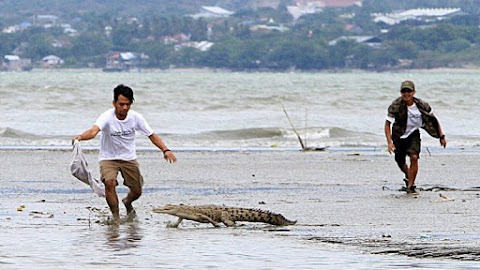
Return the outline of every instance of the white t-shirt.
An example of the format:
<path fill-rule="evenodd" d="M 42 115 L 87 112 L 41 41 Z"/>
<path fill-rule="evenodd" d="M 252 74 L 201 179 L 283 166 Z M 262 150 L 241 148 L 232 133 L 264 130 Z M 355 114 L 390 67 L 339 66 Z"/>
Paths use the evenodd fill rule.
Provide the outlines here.
<path fill-rule="evenodd" d="M 421 128 L 423 125 L 422 115 L 415 103 L 412 104 L 414 105 L 408 106 L 408 111 L 407 124 L 405 134 L 399 137 L 403 139 L 406 138 L 410 135 L 415 131 Z"/>
<path fill-rule="evenodd" d="M 136 131 L 147 136 L 151 136 L 154 132 L 150 127 L 141 114 L 131 110 L 130 109 L 125 120 L 120 120 L 116 117 L 114 108 L 113 107 L 100 115 L 95 123 L 95 125 L 99 127 L 101 131 L 101 143 L 99 160 L 136 160 L 135 136 L 136 138 Z"/>

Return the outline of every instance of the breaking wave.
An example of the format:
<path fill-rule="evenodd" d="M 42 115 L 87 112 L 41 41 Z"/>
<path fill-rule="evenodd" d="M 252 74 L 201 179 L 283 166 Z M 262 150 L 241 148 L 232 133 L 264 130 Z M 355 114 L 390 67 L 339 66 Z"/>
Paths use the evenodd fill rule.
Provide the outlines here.
<path fill-rule="evenodd" d="M 246 148 L 257 149 L 269 149 L 273 148 L 284 149 L 301 149 L 300 139 L 305 147 L 317 148 L 334 147 L 353 147 L 386 148 L 384 135 L 365 132 L 361 132 L 335 127 L 311 127 L 306 129 L 296 130 L 286 128 L 270 127 L 252 128 L 225 130 L 213 130 L 196 133 L 179 134 L 173 133 L 159 134 L 170 147 L 176 149 L 208 149 L 212 150 L 219 149 L 242 149 Z M 0 128 L 0 148 L 7 148 L 11 146 L 26 148 L 36 148 L 40 146 L 57 147 L 70 149 L 72 135 L 47 136 L 34 134 L 10 128 Z M 464 136 L 450 136 L 449 141 L 465 147 L 480 147 L 480 137 Z M 155 148 L 146 136 L 137 136 L 137 143 L 138 149 Z M 422 146 L 438 147 L 438 140 L 430 138 L 426 135 L 422 138 Z M 82 142 L 86 147 L 99 148 L 99 138 Z"/>
<path fill-rule="evenodd" d="M 0 128 L 0 138 L 27 138 L 36 137 L 34 136 L 36 135 L 25 132 L 22 132 L 22 131 L 7 127 L 8 128 Z"/>

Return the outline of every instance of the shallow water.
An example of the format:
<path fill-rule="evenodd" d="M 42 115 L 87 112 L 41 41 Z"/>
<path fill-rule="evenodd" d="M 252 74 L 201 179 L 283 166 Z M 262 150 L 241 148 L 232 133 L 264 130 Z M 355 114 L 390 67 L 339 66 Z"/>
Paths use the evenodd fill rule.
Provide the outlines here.
<path fill-rule="evenodd" d="M 220 228 L 196 227 L 190 224 L 180 229 L 166 229 L 164 224 L 154 219 L 117 226 L 82 223 L 72 220 L 49 222 L 43 219 L 25 218 L 23 222 L 15 221 L 15 228 L 8 226 L 8 221 L 2 220 L 2 227 L 0 249 L 0 267 L 4 269 L 122 269 L 285 269 L 452 269 L 480 269 L 477 263 L 408 258 L 407 257 L 364 254 L 339 248 L 332 245 L 307 242 L 298 236 L 295 228 L 277 231 L 259 227 L 233 228 Z"/>
<path fill-rule="evenodd" d="M 419 198 L 411 198 L 394 190 L 400 185 L 393 161 L 385 154 L 360 153 L 353 155 L 342 153 L 262 152 L 178 152 L 179 163 L 173 165 L 163 163 L 158 153 L 141 152 L 139 158 L 146 181 L 145 192 L 135 205 L 138 215 L 138 221 L 117 226 L 104 224 L 109 215 L 104 199 L 96 196 L 87 186 L 72 177 L 68 171 L 69 151 L 0 151 L 5 167 L 0 174 L 0 268 L 9 269 L 223 269 L 471 269 L 480 269 L 478 262 L 455 260 L 450 258 L 422 259 L 400 255 L 375 255 L 361 243 L 373 243 L 381 250 L 388 249 L 381 246 L 382 235 L 387 234 L 392 242 L 419 248 L 426 245 L 462 245 L 466 248 L 478 246 L 478 191 L 445 191 L 445 195 L 456 199 L 450 202 L 438 202 L 438 193 L 422 191 Z M 265 209 L 280 213 L 299 222 L 294 226 L 282 227 L 248 223 L 238 228 L 214 228 L 210 225 L 183 220 L 178 229 L 165 228 L 167 224 L 177 219 L 171 216 L 151 213 L 151 209 L 168 203 L 207 204 L 212 203 Z M 461 189 L 478 186 L 478 174 L 473 164 L 478 164 L 479 153 L 460 156 L 438 155 L 424 157 L 418 185 L 423 188 L 439 185 Z M 439 177 L 452 170 L 459 170 L 456 174 L 438 181 Z M 125 196 L 127 188 L 118 187 L 119 197 Z M 98 175 L 96 162 L 92 162 L 93 175 Z M 96 153 L 88 153 L 88 160 L 95 159 Z M 340 242 L 333 245 L 329 239 Z"/>

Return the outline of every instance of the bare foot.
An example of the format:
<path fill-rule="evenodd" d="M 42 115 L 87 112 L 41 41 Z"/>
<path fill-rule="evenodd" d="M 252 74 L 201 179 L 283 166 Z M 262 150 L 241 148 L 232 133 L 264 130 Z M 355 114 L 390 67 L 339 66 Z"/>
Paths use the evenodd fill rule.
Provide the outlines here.
<path fill-rule="evenodd" d="M 105 220 L 98 223 L 102 224 L 107 225 L 117 226 L 121 224 L 121 220 L 120 217 L 109 217 Z"/>
<path fill-rule="evenodd" d="M 122 201 L 124 204 L 126 208 L 127 212 L 127 214 L 125 218 L 125 222 L 133 222 L 135 220 L 136 216 L 136 212 L 133 207 L 131 203 L 127 203 L 126 200 L 126 198 L 122 199 Z"/>
<path fill-rule="evenodd" d="M 131 222 L 135 221 L 136 216 L 136 212 L 133 208 L 132 211 L 129 212 L 125 218 L 125 222 Z"/>

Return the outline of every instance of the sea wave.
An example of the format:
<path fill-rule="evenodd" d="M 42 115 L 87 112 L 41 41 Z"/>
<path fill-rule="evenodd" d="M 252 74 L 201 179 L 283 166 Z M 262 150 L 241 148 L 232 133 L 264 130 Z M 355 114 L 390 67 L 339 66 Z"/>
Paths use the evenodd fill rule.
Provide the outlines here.
<path fill-rule="evenodd" d="M 259 146 L 263 147 L 272 145 L 289 147 L 299 145 L 299 140 L 318 145 L 324 144 L 327 139 L 332 143 L 336 140 L 340 142 L 349 140 L 353 138 L 362 138 L 362 142 L 371 141 L 368 137 L 376 137 L 375 135 L 352 131 L 340 128 L 332 128 L 324 127 L 310 128 L 303 130 L 297 130 L 282 128 L 268 127 L 266 128 L 250 128 L 226 130 L 214 130 L 188 134 L 160 134 L 164 140 L 173 142 L 173 144 L 184 146 L 231 146 L 243 146 L 254 147 Z M 1 145 L 57 145 L 61 146 L 70 144 L 72 135 L 60 135 L 52 136 L 38 135 L 7 127 L 0 130 Z M 140 136 L 137 139 L 139 145 L 144 146 L 149 144 L 149 141 Z M 84 143 L 94 145 L 99 143 L 97 139 Z"/>
<path fill-rule="evenodd" d="M 285 149 L 299 149 L 303 146 L 313 148 L 340 147 L 379 148 L 386 148 L 384 135 L 357 131 L 336 127 L 312 127 L 300 130 L 275 127 L 268 127 L 264 128 L 251 128 L 224 130 L 212 130 L 195 133 L 181 134 L 173 133 L 159 134 L 170 148 L 202 149 L 249 148 L 256 149 L 274 148 Z M 10 128 L 0 128 L 0 148 L 7 148 L 13 146 L 26 148 L 30 147 L 35 148 L 42 146 L 66 148 L 70 146 L 73 135 L 58 135 L 52 136 L 38 135 Z M 480 136 L 452 136 L 448 138 L 449 144 L 455 147 L 480 147 Z M 431 147 L 439 147 L 438 140 L 430 137 L 425 133 L 422 137 L 422 146 Z M 153 146 L 146 136 L 137 136 L 137 146 L 144 149 Z M 99 148 L 99 135 L 95 139 L 81 143 L 88 147 L 93 148 Z"/>
<path fill-rule="evenodd" d="M 283 136 L 284 130 L 277 128 L 244 128 L 246 129 L 224 130 L 217 130 L 199 133 L 200 134 L 196 134 L 201 137 L 205 137 L 214 136 L 218 138 L 222 138 L 228 140 L 240 140 L 247 139 L 270 138 L 275 138 Z"/>
<path fill-rule="evenodd" d="M 7 127 L 8 128 L 0 128 L 0 138 L 28 138 L 35 137 L 35 135 L 30 133 L 25 132 L 15 129 Z"/>
<path fill-rule="evenodd" d="M 59 146 L 70 145 L 72 136 L 51 136 L 39 135 L 31 133 L 8 127 L 4 128 L 0 128 L 0 146 L 35 146 L 44 145 L 55 146 Z"/>

